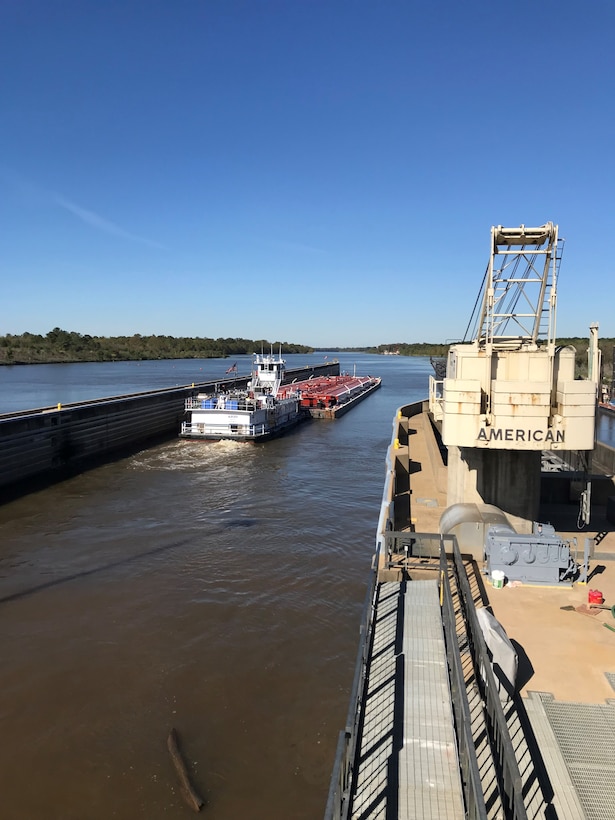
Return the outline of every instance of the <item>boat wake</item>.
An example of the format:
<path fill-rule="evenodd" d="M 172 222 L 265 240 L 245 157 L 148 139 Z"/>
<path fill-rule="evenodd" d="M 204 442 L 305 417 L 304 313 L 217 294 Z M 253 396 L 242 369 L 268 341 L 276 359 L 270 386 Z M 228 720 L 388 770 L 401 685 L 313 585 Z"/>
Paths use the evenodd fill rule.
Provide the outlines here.
<path fill-rule="evenodd" d="M 139 471 L 188 471 L 227 465 L 235 460 L 245 463 L 254 451 L 253 444 L 227 440 L 197 443 L 183 440 L 174 442 L 139 452 L 130 459 L 129 465 L 131 469 Z"/>

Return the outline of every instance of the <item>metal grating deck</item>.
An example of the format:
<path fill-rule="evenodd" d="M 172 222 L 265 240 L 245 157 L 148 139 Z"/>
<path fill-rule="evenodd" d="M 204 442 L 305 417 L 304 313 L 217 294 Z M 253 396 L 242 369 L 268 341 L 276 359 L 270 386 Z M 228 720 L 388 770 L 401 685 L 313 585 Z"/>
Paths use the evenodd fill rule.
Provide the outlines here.
<path fill-rule="evenodd" d="M 456 740 L 454 729 L 449 680 L 437 580 L 408 582 L 405 599 L 403 642 L 404 668 L 404 729 L 403 744 L 400 754 L 399 817 L 411 820 L 453 820 L 465 817 Z"/>
<path fill-rule="evenodd" d="M 350 815 L 353 820 L 384 820 L 391 817 L 408 820 L 456 820 L 465 816 L 449 685 L 449 681 L 437 580 L 380 584 L 376 604 L 375 625 L 360 739 L 355 784 Z"/>
<path fill-rule="evenodd" d="M 392 806 L 398 804 L 396 791 L 392 792 L 389 774 L 395 758 L 394 727 L 396 671 L 397 664 L 396 649 L 398 618 L 402 600 L 400 583 L 391 583 L 380 584 L 377 597 L 373 643 L 368 678 L 356 779 L 351 811 L 351 820 L 370 820 L 383 819 L 393 814 Z"/>
<path fill-rule="evenodd" d="M 533 699 L 538 699 L 546 716 L 571 782 L 587 820 L 613 820 L 615 816 L 615 719 L 615 701 L 608 701 L 605 705 L 555 701 L 552 695 L 544 693 L 532 693 Z M 557 795 L 559 784 L 554 781 L 554 788 Z"/>

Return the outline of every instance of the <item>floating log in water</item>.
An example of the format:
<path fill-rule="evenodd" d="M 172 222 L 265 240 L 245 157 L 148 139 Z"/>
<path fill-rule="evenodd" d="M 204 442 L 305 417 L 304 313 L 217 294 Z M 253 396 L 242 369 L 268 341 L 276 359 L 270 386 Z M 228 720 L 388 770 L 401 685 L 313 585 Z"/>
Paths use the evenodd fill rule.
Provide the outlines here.
<path fill-rule="evenodd" d="M 203 800 L 194 789 L 190 781 L 186 766 L 179 750 L 178 738 L 176 730 L 172 728 L 167 740 L 167 746 L 176 770 L 180 780 L 180 786 L 181 792 L 186 802 L 194 811 L 199 812 L 204 804 Z"/>

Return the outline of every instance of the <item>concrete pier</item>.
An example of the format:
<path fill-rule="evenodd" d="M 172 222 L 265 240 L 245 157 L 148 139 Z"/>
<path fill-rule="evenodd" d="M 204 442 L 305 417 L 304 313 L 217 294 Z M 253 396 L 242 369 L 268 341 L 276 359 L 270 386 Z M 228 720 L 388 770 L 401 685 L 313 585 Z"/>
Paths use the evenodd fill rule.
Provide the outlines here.
<path fill-rule="evenodd" d="M 494 505 L 503 511 L 518 532 L 531 532 L 532 522 L 538 519 L 541 482 L 541 451 L 523 450 L 482 450 L 473 448 L 450 446 L 448 450 L 448 483 L 447 506 L 458 503 L 473 503 Z"/>

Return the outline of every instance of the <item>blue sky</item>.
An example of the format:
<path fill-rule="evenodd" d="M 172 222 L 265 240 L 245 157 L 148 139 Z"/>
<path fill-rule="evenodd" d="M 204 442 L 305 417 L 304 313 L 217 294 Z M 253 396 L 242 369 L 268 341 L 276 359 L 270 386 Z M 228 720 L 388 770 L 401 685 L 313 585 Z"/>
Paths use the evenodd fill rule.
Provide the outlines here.
<path fill-rule="evenodd" d="M 586 335 L 589 323 L 599 321 L 601 336 L 615 336 L 615 264 L 609 246 L 615 227 L 615 4 L 610 0 L 499 3 L 338 0 L 5 0 L 0 5 L 0 249 L 2 304 L 0 333 L 47 332 L 55 326 L 91 335 L 157 335 L 265 338 L 325 347 L 457 339 L 464 334 L 488 259 L 491 225 L 558 223 L 566 242 L 558 293 L 558 335 Z"/>

